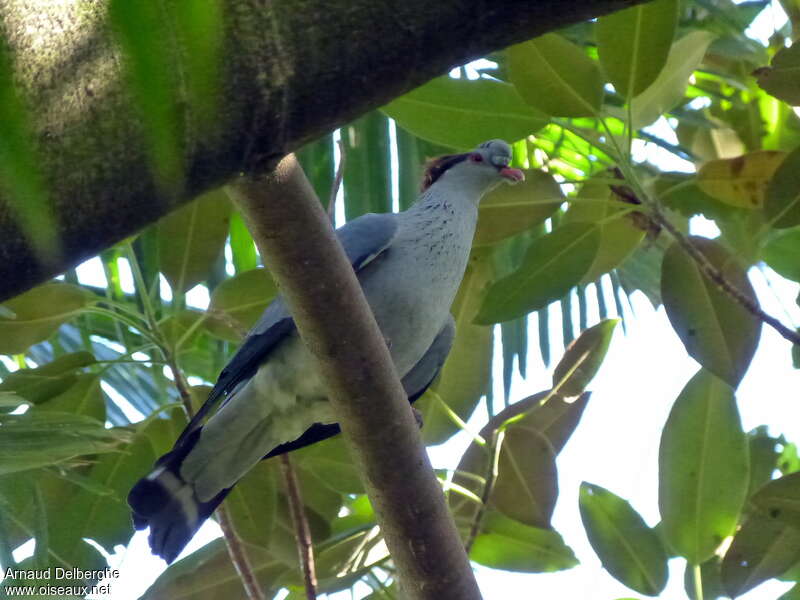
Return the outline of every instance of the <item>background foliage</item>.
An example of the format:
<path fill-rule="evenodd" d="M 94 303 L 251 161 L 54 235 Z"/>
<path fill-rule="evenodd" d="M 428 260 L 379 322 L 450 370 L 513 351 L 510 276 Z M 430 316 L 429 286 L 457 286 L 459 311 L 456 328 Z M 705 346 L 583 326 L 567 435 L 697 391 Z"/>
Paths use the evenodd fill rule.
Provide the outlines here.
<path fill-rule="evenodd" d="M 790 20 L 763 46 L 744 34 L 767 1 L 659 0 L 536 38 L 491 56 L 477 78 L 442 76 L 302 149 L 298 154 L 322 202 L 330 203 L 336 164 L 343 160 L 343 216 L 407 208 L 416 198 L 422 166 L 428 158 L 499 136 L 513 142 L 514 164 L 529 171 L 525 184 L 499 189 L 483 201 L 471 261 L 453 308 L 458 330 L 455 346 L 437 382 L 419 402 L 428 445 L 451 439 L 484 400 L 491 417 L 453 470 L 439 474 L 473 562 L 508 571 L 541 572 L 570 569 L 577 558 L 550 522 L 558 495 L 556 460 L 591 398 L 585 390 L 606 355 L 625 297 L 637 290 L 664 307 L 681 341 L 701 367 L 676 399 L 661 437 L 658 480 L 661 525 L 650 528 L 626 499 L 587 481 L 580 488 L 580 514 L 589 540 L 608 573 L 639 594 L 657 596 L 667 584 L 669 557 L 686 558 L 689 597 L 737 596 L 773 577 L 796 581 L 800 564 L 800 463 L 794 443 L 760 429 L 743 432 L 734 395 L 759 343 L 762 321 L 717 286 L 655 216 L 661 213 L 683 233 L 691 216 L 701 215 L 717 224 L 719 238 L 685 238 L 744 296 L 757 303 L 746 272 L 764 263 L 789 280 L 800 281 L 800 122 L 791 105 L 800 104 L 800 54 L 790 43 L 800 22 L 800 6 L 793 0 L 780 0 Z M 91 261 L 107 284 L 95 288 L 73 270 L 0 306 L 0 565 L 14 565 L 13 549 L 34 538 L 36 551 L 19 566 L 101 568 L 116 545 L 127 543 L 132 533 L 125 497 L 131 486 L 170 445 L 187 420 L 173 382 L 185 378 L 198 405 L 242 337 L 277 291 L 225 189 L 209 193 Z M 315 546 L 320 591 L 331 592 L 365 582 L 375 598 L 397 598 L 391 565 L 362 486 L 341 440 L 335 439 L 293 454 Z M 160 37 L 145 3 L 112 2 L 111 17 L 127 55 L 131 90 L 141 106 L 157 174 L 167 188 L 182 177 L 172 75 L 159 65 Z M 267 595 L 288 587 L 292 599 L 303 595 L 286 495 L 274 461 L 266 461 L 245 478 L 226 501 L 232 520 Z M 169 567 L 144 598 L 240 596 L 240 583 L 220 538 Z M 9 60 L 0 60 L 0 95 L 4 135 L 15 141 L 18 153 L 0 156 L 3 178 L 29 199 L 44 195 L 26 132 L 24 103 L 14 92 Z M 213 114 L 214 64 L 221 59 L 214 28 L 188 11 L 173 16 L 181 41 L 203 58 L 185 67 L 197 115 Z M 527 353 L 538 350 L 546 364 L 555 364 L 552 388 L 523 399 L 508 395 L 515 367 L 524 378 Z M 52 224 L 30 204 L 18 214 L 46 254 Z M 635 158 L 645 142 L 684 161 L 684 171 L 674 173 Z M 506 409 L 491 416 L 492 360 L 495 343 L 500 345 Z M 569 346 L 565 353 L 548 345 L 550 327 L 560 327 Z M 202 287 L 209 293 L 208 308 L 186 301 Z M 553 301 L 562 304 L 563 322 L 551 322 L 547 308 Z M 616 311 L 607 306 L 601 286 L 611 286 Z M 597 302 L 601 321 L 590 324 L 588 306 Z M 527 338 L 531 318 L 538 323 L 539 340 Z M 675 130 L 677 144 L 664 139 L 664 128 Z M 800 597 L 800 585 L 783 597 Z"/>

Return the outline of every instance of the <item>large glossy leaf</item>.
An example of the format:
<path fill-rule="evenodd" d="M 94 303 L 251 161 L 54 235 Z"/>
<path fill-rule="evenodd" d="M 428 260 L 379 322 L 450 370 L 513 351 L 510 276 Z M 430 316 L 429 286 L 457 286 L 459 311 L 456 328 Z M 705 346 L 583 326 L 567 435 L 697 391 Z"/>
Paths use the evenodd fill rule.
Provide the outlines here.
<path fill-rule="evenodd" d="M 307 472 L 314 475 L 326 486 L 337 492 L 345 494 L 359 494 L 364 493 L 363 485 L 352 456 L 341 436 L 315 444 L 292 454 L 292 459 L 296 464 Z"/>
<path fill-rule="evenodd" d="M 498 481 L 503 479 L 500 503 L 496 503 L 496 487 L 489 499 L 490 504 L 496 504 L 497 508 L 530 524 L 546 526 L 549 522 L 558 491 L 554 458 L 561 450 L 575 429 L 591 395 L 583 394 L 573 402 L 566 402 L 562 396 L 548 392 L 541 392 L 513 404 L 492 418 L 479 433 L 484 440 L 491 440 L 496 430 L 503 428 L 506 432 L 503 447 L 511 434 L 511 444 L 500 457 Z M 453 481 L 478 497 L 483 497 L 485 479 L 489 471 L 490 463 L 489 447 L 472 442 L 459 462 Z M 449 497 L 450 506 L 460 527 L 468 531 L 477 513 L 478 506 L 472 499 L 452 492 Z"/>
<path fill-rule="evenodd" d="M 796 472 L 784 476 L 770 482 L 757 491 L 751 499 L 754 504 L 764 510 L 771 518 L 780 520 L 800 530 L 800 473 Z"/>
<path fill-rule="evenodd" d="M 552 301 L 561 297 L 585 275 L 594 260 L 599 244 L 600 235 L 596 226 L 583 223 L 575 223 L 557 227 L 553 232 L 534 240 L 529 247 L 518 270 L 492 284 L 488 289 L 475 322 L 481 324 L 489 324 L 509 320 L 545 307 Z"/>
<path fill-rule="evenodd" d="M 197 198 L 193 201 L 171 213 L 159 222 L 158 231 L 159 266 L 175 293 L 184 292 L 206 279 L 223 248 L 228 233 L 231 208 L 231 203 L 222 189 L 218 189 Z"/>
<path fill-rule="evenodd" d="M 496 513 L 489 513 L 484 522 L 483 532 L 476 537 L 469 558 L 480 564 L 494 568 L 511 571 L 530 572 L 548 572 L 573 568 L 578 562 L 571 549 L 565 545 L 560 535 L 551 529 L 542 529 L 528 526 Z"/>
<path fill-rule="evenodd" d="M 268 271 L 264 269 L 254 269 L 237 274 L 231 278 L 227 279 L 217 286 L 211 296 L 208 312 L 204 325 L 214 335 L 233 342 L 239 342 L 261 315 L 266 306 L 272 301 L 277 293 L 277 289 Z"/>
<path fill-rule="evenodd" d="M 14 317 L 0 317 L 0 354 L 15 354 L 24 352 L 30 346 L 46 339 L 57 330 L 59 326 L 78 314 L 82 308 L 95 301 L 96 296 L 75 285 L 57 282 L 50 282 L 32 289 L 6 302 L 4 306 L 13 313 Z"/>
<path fill-rule="evenodd" d="M 267 549 L 272 532 L 276 526 L 275 522 L 278 498 L 277 465 L 275 461 L 263 461 L 254 467 L 236 486 L 225 501 L 225 505 L 238 535 L 247 544 Z"/>
<path fill-rule="evenodd" d="M 564 197 L 558 184 L 549 173 L 538 171 L 527 171 L 525 181 L 514 185 L 502 185 L 491 192 L 480 202 L 478 224 L 473 244 L 479 245 L 492 244 L 517 234 L 545 220 L 556 210 L 563 201 Z"/>
<path fill-rule="evenodd" d="M 758 344 L 761 322 L 706 277 L 692 258 L 676 242 L 666 251 L 662 267 L 661 293 L 668 317 L 690 355 L 706 368 L 733 386 L 737 386 L 748 367 Z M 688 240 L 724 275 L 725 279 L 756 303 L 756 296 L 744 270 L 738 264 L 735 258 L 716 241 L 691 235 Z"/>
<path fill-rule="evenodd" d="M 632 126 L 636 129 L 646 126 L 657 120 L 660 116 L 680 103 L 684 96 L 689 78 L 694 70 L 698 67 L 715 35 L 706 31 L 693 31 L 673 44 L 665 65 L 654 82 L 631 101 Z"/>
<path fill-rule="evenodd" d="M 769 182 L 786 156 L 783 152 L 761 150 L 734 158 L 713 160 L 706 163 L 698 171 L 697 182 L 700 189 L 711 196 L 727 204 L 740 208 L 759 209 L 763 207 Z"/>
<path fill-rule="evenodd" d="M 140 600 L 188 599 L 197 600 L 218 600 L 222 598 L 241 598 L 243 593 L 241 579 L 230 559 L 224 540 L 220 538 L 215 540 L 171 566 L 161 574 Z M 243 550 L 247 556 L 254 574 L 266 597 L 271 597 L 280 586 L 278 578 L 288 571 L 286 565 L 271 556 L 269 552 L 260 547 L 243 544 Z"/>
<path fill-rule="evenodd" d="M 419 137 L 432 142 L 459 149 L 471 149 L 481 142 L 498 137 L 510 141 L 520 139 L 537 131 L 546 124 L 546 118 L 525 103 L 512 85 L 487 79 L 469 80 L 442 76 L 387 104 L 382 110 L 402 127 Z"/>
<path fill-rule="evenodd" d="M 768 579 L 779 576 L 800 560 L 800 530 L 783 522 L 761 515 L 756 514 L 749 517 L 736 535 L 722 562 L 722 582 L 725 589 L 731 597 L 740 596 Z"/>
<path fill-rule="evenodd" d="M 700 370 L 686 385 L 674 404 L 662 434 L 659 452 L 659 502 L 664 534 L 670 546 L 693 564 L 700 564 L 710 557 L 723 540 L 734 532 L 745 498 L 749 481 L 749 465 L 747 439 L 743 432 L 732 388 L 707 370 Z"/>
<path fill-rule="evenodd" d="M 472 320 L 479 309 L 480 293 L 492 276 L 493 268 L 489 252 L 479 249 L 472 252 L 461 286 L 451 309 L 456 325 L 456 335 L 453 346 L 439 377 L 431 389 L 461 418 L 467 420 L 482 396 L 487 393 L 491 375 L 490 369 L 493 343 L 491 327 L 473 324 Z M 456 432 L 459 427 L 443 412 L 434 398 L 429 394 L 415 403 L 423 416 L 423 438 L 427 444 L 441 443 Z"/>
<path fill-rule="evenodd" d="M 602 364 L 611 341 L 615 328 L 620 319 L 607 319 L 582 332 L 580 336 L 570 344 L 561 360 L 554 369 L 553 378 L 553 387 L 558 386 L 558 390 L 561 395 L 567 397 L 573 397 L 581 394 L 594 377 Z"/>
<path fill-rule="evenodd" d="M 656 596 L 663 590 L 667 582 L 667 557 L 660 539 L 628 502 L 601 487 L 583 482 L 581 486 L 579 499 L 581 517 L 590 542 L 602 563 L 611 575 L 630 588 L 647 595 Z"/>
<path fill-rule="evenodd" d="M 102 423 L 90 417 L 60 412 L 31 410 L 22 415 L 0 415 L 0 426 L 3 430 L 3 434 L 0 438 L 0 474 L 4 474 L 56 464 L 81 455 L 110 452 L 116 449 L 119 443 L 125 439 L 126 435 L 118 430 L 105 429 Z"/>
<path fill-rule="evenodd" d="M 782 276 L 795 281 L 800 282 L 800 261 L 796 259 L 800 254 L 800 228 L 796 228 L 785 231 L 779 233 L 770 239 L 765 245 L 762 250 L 762 258 L 768 265 Z"/>
<path fill-rule="evenodd" d="M 602 275 L 621 264 L 639 245 L 645 235 L 645 231 L 639 226 L 634 214 L 626 211 L 630 206 L 620 201 L 606 183 L 589 180 L 582 187 L 576 199 L 570 203 L 570 207 L 564 218 L 563 223 L 594 223 L 599 230 L 600 243 L 592 265 L 582 279 L 583 283 L 595 281 Z"/>
<path fill-rule="evenodd" d="M 756 73 L 759 86 L 773 96 L 791 105 L 800 105 L 800 80 L 798 76 L 800 69 L 800 44 L 795 43 L 790 47 L 780 49 L 773 57 L 770 66 L 759 69 Z"/>
<path fill-rule="evenodd" d="M 548 115 L 570 117 L 595 116 L 603 101 L 603 80 L 598 64 L 587 56 L 583 49 L 558 34 L 549 33 L 526 42 L 513 46 L 507 50 L 511 80 L 526 102 Z"/>
<path fill-rule="evenodd" d="M 674 0 L 657 0 L 653 2 L 636 6 L 599 18 L 596 27 L 596 33 L 599 59 L 616 91 L 626 98 L 636 96 L 653 83 L 665 64 L 674 37 L 678 14 L 678 2 Z"/>
<path fill-rule="evenodd" d="M 89 416 L 101 422 L 105 422 L 106 418 L 105 403 L 100 385 L 100 375 L 86 373 L 77 375 L 73 384 L 63 392 L 39 405 L 36 409 L 85 415 Z"/>
<path fill-rule="evenodd" d="M 767 188 L 767 198 L 765 206 L 765 212 L 769 223 L 776 228 L 787 228 L 800 225 L 800 146 L 788 154 L 775 173 Z"/>

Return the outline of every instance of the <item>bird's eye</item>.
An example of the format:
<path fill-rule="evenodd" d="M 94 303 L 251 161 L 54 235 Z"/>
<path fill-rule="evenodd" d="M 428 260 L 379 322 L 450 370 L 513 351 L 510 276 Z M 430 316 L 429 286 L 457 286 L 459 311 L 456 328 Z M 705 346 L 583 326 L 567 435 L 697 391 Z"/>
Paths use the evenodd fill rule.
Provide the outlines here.
<path fill-rule="evenodd" d="M 481 162 L 484 160 L 483 159 L 482 155 L 478 153 L 475 153 L 470 155 L 470 160 L 474 162 Z"/>

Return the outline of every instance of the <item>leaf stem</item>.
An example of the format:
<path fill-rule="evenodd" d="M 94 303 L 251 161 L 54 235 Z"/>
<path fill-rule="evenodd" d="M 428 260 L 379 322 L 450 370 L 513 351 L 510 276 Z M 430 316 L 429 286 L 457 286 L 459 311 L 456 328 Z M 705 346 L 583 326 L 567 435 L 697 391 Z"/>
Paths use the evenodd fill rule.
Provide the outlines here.
<path fill-rule="evenodd" d="M 466 551 L 468 555 L 480 530 L 488 505 L 499 470 L 499 459 L 505 432 L 501 430 L 494 430 L 490 444 L 490 459 L 484 486 L 481 498 L 481 503 L 471 527 L 465 546 Z"/>
<path fill-rule="evenodd" d="M 693 564 L 693 579 L 695 596 L 695 600 L 703 600 L 702 572 L 700 564 Z"/>

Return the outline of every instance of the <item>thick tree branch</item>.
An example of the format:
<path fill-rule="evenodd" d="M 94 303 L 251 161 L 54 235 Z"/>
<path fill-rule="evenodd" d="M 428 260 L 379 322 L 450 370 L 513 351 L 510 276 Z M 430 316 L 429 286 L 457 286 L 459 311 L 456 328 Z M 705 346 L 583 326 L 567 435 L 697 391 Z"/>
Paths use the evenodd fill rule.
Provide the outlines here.
<path fill-rule="evenodd" d="M 358 462 L 383 535 L 396 566 L 405 596 L 412 600 L 472 600 L 481 598 L 467 556 L 445 502 L 440 484 L 433 473 L 414 418 L 383 339 L 353 271 L 314 192 L 293 155 L 283 159 L 271 176 L 241 179 L 232 187 L 266 264 L 281 288 L 301 335 L 314 357 L 329 391 L 329 398 Z"/>
<path fill-rule="evenodd" d="M 148 158 L 141 120 L 120 75 L 123 60 L 107 26 L 107 0 L 80 0 L 32 3 L 25 0 L 0 0 L 0 33 L 13 51 L 19 86 L 29 106 L 40 167 L 51 195 L 53 212 L 61 234 L 62 258 L 42 266 L 16 222 L 8 198 L 0 194 L 0 301 L 16 295 L 133 234 L 199 193 L 222 184 L 239 172 L 261 172 L 287 153 L 463 62 L 545 32 L 637 3 L 641 0 L 518 0 L 505 3 L 469 0 L 382 2 L 365 0 L 219 0 L 224 16 L 221 98 L 213 132 L 200 127 L 181 97 L 183 163 L 187 177 L 184 186 L 170 197 L 158 190 Z M 164 61 L 173 54 L 165 48 Z"/>

